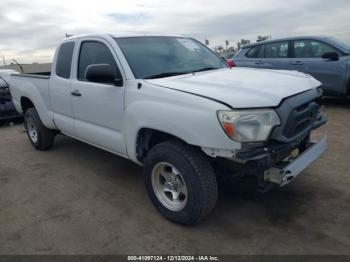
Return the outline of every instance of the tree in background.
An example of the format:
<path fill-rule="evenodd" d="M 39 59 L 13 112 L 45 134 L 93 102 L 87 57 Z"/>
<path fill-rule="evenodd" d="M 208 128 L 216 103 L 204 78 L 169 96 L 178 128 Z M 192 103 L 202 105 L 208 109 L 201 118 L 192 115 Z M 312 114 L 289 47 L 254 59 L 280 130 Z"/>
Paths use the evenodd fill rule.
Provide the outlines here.
<path fill-rule="evenodd" d="M 257 42 L 259 42 L 266 41 L 271 39 L 271 36 L 258 36 L 257 38 Z"/>
<path fill-rule="evenodd" d="M 239 51 L 242 47 L 251 43 L 251 41 L 246 39 L 241 39 L 241 41 L 237 43 L 237 47 Z"/>

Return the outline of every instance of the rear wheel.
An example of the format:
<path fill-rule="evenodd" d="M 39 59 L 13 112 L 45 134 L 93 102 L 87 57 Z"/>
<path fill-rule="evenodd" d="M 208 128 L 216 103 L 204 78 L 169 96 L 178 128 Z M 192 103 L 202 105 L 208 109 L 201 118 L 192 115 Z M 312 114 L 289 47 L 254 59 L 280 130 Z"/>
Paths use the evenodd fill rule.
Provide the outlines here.
<path fill-rule="evenodd" d="M 205 155 L 199 150 L 179 141 L 169 141 L 157 145 L 151 149 L 146 158 L 144 164 L 144 178 L 147 191 L 153 203 L 160 213 L 166 218 L 177 223 L 187 225 L 193 225 L 199 222 L 207 216 L 215 206 L 217 199 L 217 183 L 214 171 Z"/>
<path fill-rule="evenodd" d="M 41 121 L 39 116 L 35 108 L 30 108 L 25 112 L 24 123 L 27 134 L 29 139 L 31 143 L 36 149 L 41 150 L 47 150 L 51 148 L 54 142 L 55 133 L 56 132 L 45 127 Z"/>

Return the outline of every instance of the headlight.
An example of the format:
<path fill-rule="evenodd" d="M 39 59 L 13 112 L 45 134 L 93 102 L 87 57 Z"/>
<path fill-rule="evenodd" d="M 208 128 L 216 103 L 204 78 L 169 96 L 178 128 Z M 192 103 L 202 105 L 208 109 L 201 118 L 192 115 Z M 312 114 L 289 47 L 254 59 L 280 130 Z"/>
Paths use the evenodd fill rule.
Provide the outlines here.
<path fill-rule="evenodd" d="M 266 109 L 268 110 L 262 109 L 263 110 L 222 111 L 218 111 L 218 117 L 221 124 L 226 134 L 232 139 L 241 142 L 258 142 L 267 140 L 272 128 L 280 124 L 280 120 L 277 114 L 274 110 Z"/>

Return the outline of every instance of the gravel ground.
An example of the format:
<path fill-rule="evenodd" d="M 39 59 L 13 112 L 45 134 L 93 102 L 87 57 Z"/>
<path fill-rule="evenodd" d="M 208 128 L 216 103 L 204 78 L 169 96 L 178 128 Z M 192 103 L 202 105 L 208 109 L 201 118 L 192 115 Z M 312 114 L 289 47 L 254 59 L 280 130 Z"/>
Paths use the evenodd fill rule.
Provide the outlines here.
<path fill-rule="evenodd" d="M 326 106 L 325 111 L 329 119 L 328 125 L 319 130 L 316 135 L 327 133 L 329 138 L 329 148 L 325 155 L 317 161 L 292 183 L 286 187 L 258 197 L 252 197 L 254 192 L 238 190 L 221 191 L 216 209 L 208 219 L 196 227 L 184 227 L 173 224 L 162 218 L 152 205 L 143 186 L 142 169 L 136 165 L 126 160 L 64 136 L 58 136 L 53 150 L 46 152 L 35 151 L 29 143 L 21 125 L 7 126 L 0 127 L 0 254 L 180 254 L 350 254 L 350 170 L 350 100 L 336 99 L 326 99 L 321 102 Z"/>

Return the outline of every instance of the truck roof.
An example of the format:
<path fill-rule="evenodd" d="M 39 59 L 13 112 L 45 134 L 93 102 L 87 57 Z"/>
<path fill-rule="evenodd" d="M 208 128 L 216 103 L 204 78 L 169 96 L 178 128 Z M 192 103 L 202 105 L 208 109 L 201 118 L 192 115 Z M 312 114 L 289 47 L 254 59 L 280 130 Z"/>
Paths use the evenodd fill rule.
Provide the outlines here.
<path fill-rule="evenodd" d="M 149 36 L 168 37 L 189 37 L 189 36 L 174 34 L 157 33 L 151 32 L 116 32 L 114 33 L 96 33 L 82 34 L 69 37 L 66 40 L 89 37 L 111 37 L 115 38 L 134 37 L 142 37 Z"/>

